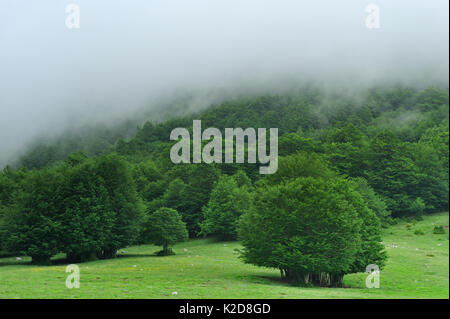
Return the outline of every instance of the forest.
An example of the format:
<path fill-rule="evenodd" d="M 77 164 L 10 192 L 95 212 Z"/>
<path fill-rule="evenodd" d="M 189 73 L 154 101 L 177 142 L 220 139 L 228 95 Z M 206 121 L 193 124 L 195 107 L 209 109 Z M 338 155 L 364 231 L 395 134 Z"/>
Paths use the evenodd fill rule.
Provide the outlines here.
<path fill-rule="evenodd" d="M 282 279 L 302 285 L 341 286 L 344 274 L 364 272 L 368 264 L 377 264 L 382 268 L 388 257 L 381 243 L 381 228 L 396 224 L 400 220 L 421 220 L 424 216 L 449 210 L 449 90 L 445 87 L 375 86 L 354 94 L 328 91 L 311 85 L 291 93 L 232 98 L 201 111 L 157 121 L 150 118 L 144 123 L 126 121 L 113 127 L 93 127 L 77 134 L 63 135 L 56 140 L 37 142 L 14 163 L 5 167 L 0 174 L 0 256 L 26 255 L 31 257 L 33 263 L 47 265 L 55 255 L 63 253 L 70 262 L 115 258 L 120 250 L 128 246 L 151 243 L 163 247 L 157 254 L 167 256 L 175 253 L 171 248 L 175 243 L 194 238 L 209 237 L 219 241 L 239 240 L 243 246 L 238 253 L 243 262 L 259 266 L 279 269 Z M 173 164 L 170 159 L 170 150 L 175 142 L 170 140 L 170 132 L 177 127 L 187 127 L 191 133 L 193 120 L 202 120 L 202 127 L 215 127 L 224 132 L 225 128 L 278 128 L 278 171 L 272 175 L 260 175 L 258 163 Z M 167 106 L 167 114 L 177 109 L 177 105 Z"/>

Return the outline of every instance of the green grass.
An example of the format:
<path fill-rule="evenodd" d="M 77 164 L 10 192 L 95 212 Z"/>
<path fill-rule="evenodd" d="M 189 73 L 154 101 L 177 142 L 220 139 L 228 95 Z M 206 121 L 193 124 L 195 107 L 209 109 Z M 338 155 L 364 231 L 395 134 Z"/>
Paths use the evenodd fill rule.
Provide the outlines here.
<path fill-rule="evenodd" d="M 448 227 L 445 234 L 433 234 L 434 225 L 448 225 L 449 217 L 448 212 L 426 217 L 408 230 L 404 221 L 383 231 L 383 238 L 389 257 L 386 267 L 380 273 L 380 289 L 369 289 L 365 287 L 366 274 L 352 274 L 344 278 L 345 288 L 299 288 L 279 281 L 279 271 L 272 269 L 266 269 L 244 264 L 238 259 L 234 249 L 240 247 L 238 242 L 219 243 L 208 240 L 195 240 L 174 246 L 175 256 L 161 257 L 151 255 L 161 248 L 149 245 L 125 248 L 125 257 L 108 260 L 87 262 L 79 264 L 81 277 L 79 289 L 68 289 L 65 285 L 66 276 L 64 264 L 49 266 L 39 266 L 29 265 L 29 258 L 25 257 L 19 261 L 14 257 L 0 259 L 0 298 L 449 298 L 449 254 Z M 414 235 L 416 229 L 422 229 L 425 235 Z M 176 291 L 177 295 L 171 295 Z"/>

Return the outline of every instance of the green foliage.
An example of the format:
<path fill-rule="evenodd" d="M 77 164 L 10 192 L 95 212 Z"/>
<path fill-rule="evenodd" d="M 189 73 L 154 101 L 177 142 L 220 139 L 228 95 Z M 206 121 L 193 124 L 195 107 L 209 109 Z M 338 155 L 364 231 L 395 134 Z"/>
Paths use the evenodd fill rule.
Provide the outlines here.
<path fill-rule="evenodd" d="M 106 188 L 105 182 L 102 177 L 98 175 L 98 171 L 94 161 L 88 161 L 75 167 L 67 172 L 65 183 L 61 186 L 60 195 L 62 199 L 63 207 L 58 220 L 61 226 L 61 231 L 58 237 L 59 250 L 66 253 L 68 259 L 73 262 L 78 262 L 95 258 L 100 255 L 104 246 L 108 244 L 113 230 L 115 216 L 111 201 Z"/>
<path fill-rule="evenodd" d="M 381 269 L 383 269 L 387 256 L 382 244 L 381 231 L 381 223 L 377 213 L 371 209 L 371 203 L 367 201 L 363 194 L 361 197 L 360 189 L 350 184 L 347 199 L 356 209 L 358 216 L 362 221 L 362 225 L 360 230 L 361 244 L 356 254 L 354 263 L 352 264 L 351 268 L 347 273 L 365 272 L 367 266 L 371 264 L 376 264 Z"/>
<path fill-rule="evenodd" d="M 14 174 L 9 167 L 4 169 L 3 173 L 0 173 L 0 251 L 6 251 L 6 243 L 8 236 L 8 232 L 7 228 L 6 217 L 9 213 L 10 208 L 14 203 L 18 196 L 19 186 L 14 177 Z"/>
<path fill-rule="evenodd" d="M 162 178 L 164 177 L 160 170 L 152 160 L 146 160 L 134 165 L 133 172 L 133 178 L 136 184 L 136 189 L 140 196 L 145 202 L 149 202 L 163 195 L 166 187 L 166 181 Z"/>
<path fill-rule="evenodd" d="M 382 222 L 387 222 L 387 218 L 390 216 L 390 212 L 387 208 L 387 206 L 382 197 L 375 192 L 370 186 L 364 178 L 358 177 L 350 180 L 354 183 L 354 187 L 359 193 L 363 198 L 369 209 L 373 211 Z"/>
<path fill-rule="evenodd" d="M 244 187 L 248 189 L 252 188 L 252 182 L 251 180 L 246 174 L 243 170 L 238 170 L 233 176 L 233 177 L 237 184 L 237 187 L 242 188 L 240 187 Z"/>
<path fill-rule="evenodd" d="M 279 268 L 283 278 L 304 284 L 312 283 L 323 285 L 341 285 L 343 275 L 353 271 L 360 271 L 360 265 L 385 260 L 379 242 L 379 225 L 373 225 L 370 220 L 377 220 L 374 213 L 365 208 L 365 212 L 358 212 L 359 209 L 364 208 L 361 196 L 351 188 L 348 182 L 340 178 L 324 179 L 325 178 L 300 177 L 274 186 L 265 185 L 257 189 L 255 193 L 254 207 L 242 216 L 239 233 L 244 248 L 241 252 L 241 256 L 245 262 L 266 267 Z M 364 246 L 361 241 L 366 241 Z"/>
<path fill-rule="evenodd" d="M 163 207 L 148 215 L 144 221 L 143 236 L 145 242 L 163 246 L 163 252 L 159 255 L 167 255 L 172 253 L 169 246 L 179 242 L 186 241 L 188 238 L 188 234 L 185 223 L 181 219 L 181 217 L 176 210 L 169 208 Z"/>
<path fill-rule="evenodd" d="M 201 224 L 201 234 L 206 235 L 213 235 L 222 240 L 235 240 L 237 237 L 237 223 L 240 216 L 249 209 L 251 201 L 250 195 L 248 191 L 249 181 L 245 179 L 246 176 L 242 173 L 238 173 L 234 176 L 221 176 L 211 193 L 210 200 L 203 210 L 204 216 L 204 220 Z M 240 180 L 241 188 L 236 180 L 236 179 Z"/>
<path fill-rule="evenodd" d="M 328 286 L 340 286 L 344 274 L 365 271 L 365 267 L 370 264 L 377 264 L 381 269 L 386 258 L 381 241 L 381 226 L 377 214 L 387 217 L 386 207 L 381 199 L 377 196 L 364 179 L 345 180 L 329 170 L 325 162 L 320 156 L 300 152 L 280 159 L 278 173 L 267 177 L 256 188 L 254 206 L 242 216 L 239 229 L 240 238 L 244 247 L 241 256 L 245 262 L 261 266 L 279 268 L 283 278 L 302 284 L 310 283 Z M 377 209 L 375 213 L 370 207 Z M 359 193 L 360 188 L 363 195 Z"/>
<path fill-rule="evenodd" d="M 34 168 L 39 169 L 63 162 L 71 153 L 81 152 L 90 156 L 99 156 L 109 152 L 116 141 L 120 138 L 128 137 L 135 133 L 136 129 L 136 123 L 128 119 L 123 122 L 111 127 L 97 123 L 94 125 L 84 127 L 78 131 L 72 130 L 65 131 L 59 138 L 45 139 L 38 139 L 30 150 L 19 158 L 19 165 L 32 169 Z"/>
<path fill-rule="evenodd" d="M 421 110 L 426 111 L 430 111 L 442 105 L 448 105 L 449 101 L 449 96 L 448 91 L 432 87 L 429 87 L 420 92 L 417 93 L 415 97 L 416 102 Z"/>
<path fill-rule="evenodd" d="M 268 175 L 264 178 L 264 182 L 272 185 L 300 177 L 327 178 L 332 177 L 336 174 L 329 169 L 325 160 L 321 156 L 314 153 L 298 152 L 298 153 L 284 157 L 279 157 L 278 171 L 274 174 Z"/>
<path fill-rule="evenodd" d="M 119 248 L 127 246 L 136 242 L 139 233 L 139 229 L 145 208 L 137 192 L 130 165 L 124 160 L 114 154 L 99 158 L 96 164 L 97 174 L 103 181 L 108 194 L 111 209 L 114 213 L 113 218 L 113 228 L 102 248 L 101 256 L 106 258 L 115 256 L 116 252 Z"/>
<path fill-rule="evenodd" d="M 441 225 L 437 226 L 435 226 L 433 230 L 433 234 L 444 234 L 446 233 L 444 227 Z"/>
<path fill-rule="evenodd" d="M 5 245 L 8 251 L 20 253 L 26 255 L 31 256 L 33 263 L 48 264 L 51 257 L 59 251 L 62 228 L 60 221 L 61 206 L 63 201 L 58 191 L 63 176 L 55 170 L 42 170 L 28 173 L 21 186 L 24 190 L 16 193 L 16 201 L 9 206 L 5 212 L 3 228 L 6 227 Z"/>
<path fill-rule="evenodd" d="M 181 214 L 183 220 L 187 225 L 188 231 L 190 231 L 191 235 L 195 235 L 197 230 L 198 223 L 200 219 L 198 215 L 195 210 L 196 209 L 191 200 L 193 195 L 188 190 L 189 186 L 184 183 L 180 178 L 176 178 L 171 181 L 163 195 L 160 201 L 155 201 L 154 203 L 161 207 L 165 206 L 173 209 L 177 211 Z M 152 208 L 153 211 L 156 207 Z"/>
<path fill-rule="evenodd" d="M 300 151 L 313 152 L 317 152 L 321 150 L 318 142 L 310 138 L 303 137 L 295 133 L 287 133 L 279 137 L 278 146 L 278 151 L 280 156 L 285 156 L 293 154 Z"/>
<path fill-rule="evenodd" d="M 369 159 L 371 170 L 367 172 L 367 180 L 377 193 L 383 196 L 389 209 L 394 213 L 394 216 L 400 216 L 411 215 L 411 205 L 414 200 L 412 195 L 416 193 L 420 173 L 418 168 L 407 154 L 406 150 L 398 138 L 390 131 L 379 133 L 371 142 Z"/>
<path fill-rule="evenodd" d="M 173 167 L 168 173 L 168 178 L 172 180 L 162 198 L 163 206 L 169 207 L 177 210 L 181 215 L 183 220 L 186 224 L 191 237 L 196 236 L 200 230 L 200 224 L 203 219 L 202 208 L 208 203 L 211 191 L 219 176 L 220 172 L 214 165 L 208 164 L 197 164 L 193 165 L 185 164 L 181 164 Z"/>
<path fill-rule="evenodd" d="M 4 237 L 8 251 L 18 252 L 32 256 L 34 262 L 48 263 L 50 258 L 60 252 L 65 253 L 70 261 L 81 261 L 94 258 L 109 258 L 115 256 L 117 249 L 134 243 L 139 233 L 140 219 L 143 209 L 141 201 L 135 190 L 134 181 L 130 172 L 129 164 L 114 155 L 93 159 L 89 159 L 79 154 L 74 154 L 68 158 L 62 166 L 28 172 L 25 179 L 16 186 L 16 199 L 0 211 L 6 211 L 0 226 L 0 236 Z"/>
<path fill-rule="evenodd" d="M 14 169 L 7 167 L 0 175 L 0 249 L 33 254 L 35 261 L 47 262 L 50 255 L 65 251 L 72 259 L 102 258 L 113 257 L 118 248 L 142 241 L 143 211 L 153 213 L 163 207 L 175 209 L 186 224 L 190 237 L 195 237 L 202 233 L 224 238 L 235 238 L 236 218 L 250 210 L 253 187 L 274 187 L 293 182 L 298 178 L 311 178 L 324 181 L 345 178 L 356 194 L 351 200 L 362 226 L 359 236 L 368 240 L 370 248 L 360 246 L 357 260 L 365 260 L 362 256 L 381 256 L 377 251 L 378 218 L 384 225 L 397 223 L 396 217 L 421 219 L 423 215 L 449 209 L 448 90 L 437 88 L 417 89 L 397 86 L 372 88 L 355 98 L 340 93 L 330 94 L 308 85 L 296 93 L 229 100 L 198 113 L 189 115 L 171 106 L 166 113 L 183 115 L 158 122 L 159 117 L 136 128 L 137 122 L 126 121 L 112 127 L 98 126 L 65 133 L 59 138 L 36 143 L 19 161 Z M 277 127 L 279 131 L 279 168 L 276 174 L 265 176 L 259 174 L 257 164 L 215 164 L 175 165 L 168 159 L 172 142 L 168 140 L 171 130 L 177 126 L 192 129 L 192 119 L 201 119 L 203 127 L 216 127 L 222 130 L 227 127 Z M 351 269 L 361 269 L 363 263 L 350 265 Z M 35 239 L 45 237 L 41 245 Z M 41 188 L 39 180 L 45 181 L 45 186 Z M 372 214 L 377 216 L 371 224 Z"/>
<path fill-rule="evenodd" d="M 447 145 L 447 153 L 448 151 L 448 132 L 447 135 L 447 141 L 441 140 L 440 146 L 430 140 L 423 139 L 417 143 L 409 145 L 409 151 L 413 160 L 419 171 L 417 189 L 415 193 L 417 197 L 422 199 L 424 206 L 422 213 L 426 212 L 430 212 L 448 209 L 449 192 L 448 173 L 448 157 L 442 149 L 443 145 Z M 430 131 L 428 138 L 433 138 Z M 417 210 L 417 207 L 410 207 Z M 411 214 L 415 213 L 412 209 Z"/>
<path fill-rule="evenodd" d="M 425 209 L 425 204 L 423 200 L 419 197 L 411 203 L 410 207 L 410 211 L 416 218 L 421 219 L 424 211 Z"/>
<path fill-rule="evenodd" d="M 256 190 L 254 206 L 249 212 L 243 215 L 240 225 L 239 234 L 244 248 L 241 252 L 241 256 L 245 262 L 261 266 L 281 269 L 282 276 L 295 282 L 307 284 L 322 273 L 342 274 L 349 270 L 360 243 L 359 229 L 360 221 L 354 208 L 350 208 L 348 204 L 340 195 L 330 191 L 336 184 L 309 177 L 293 180 L 279 186 L 267 186 Z"/>

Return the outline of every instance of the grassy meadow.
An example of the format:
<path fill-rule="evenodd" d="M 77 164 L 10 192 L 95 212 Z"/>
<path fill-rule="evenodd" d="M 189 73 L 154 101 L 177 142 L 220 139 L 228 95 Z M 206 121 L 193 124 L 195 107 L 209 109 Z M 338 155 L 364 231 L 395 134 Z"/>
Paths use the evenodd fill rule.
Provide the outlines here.
<path fill-rule="evenodd" d="M 152 255 L 161 248 L 150 245 L 135 246 L 124 249 L 121 257 L 109 260 L 102 260 L 80 263 L 80 288 L 68 289 L 65 285 L 67 275 L 63 255 L 53 259 L 54 266 L 31 266 L 29 257 L 22 257 L 18 261 L 16 257 L 0 258 L 0 298 L 449 298 L 449 236 L 447 227 L 445 234 L 433 234 L 434 225 L 449 225 L 449 213 L 442 213 L 429 216 L 425 216 L 423 221 L 414 223 L 402 221 L 395 225 L 383 230 L 383 242 L 389 257 L 386 267 L 380 273 L 380 289 L 369 289 L 365 287 L 366 273 L 346 275 L 344 281 L 345 288 L 309 288 L 297 287 L 279 281 L 279 271 L 275 269 L 267 269 L 244 264 L 238 259 L 235 249 L 240 247 L 238 242 L 216 242 L 209 240 L 194 240 L 174 246 L 175 256 L 159 257 Z M 422 230 L 424 235 L 417 234 Z"/>

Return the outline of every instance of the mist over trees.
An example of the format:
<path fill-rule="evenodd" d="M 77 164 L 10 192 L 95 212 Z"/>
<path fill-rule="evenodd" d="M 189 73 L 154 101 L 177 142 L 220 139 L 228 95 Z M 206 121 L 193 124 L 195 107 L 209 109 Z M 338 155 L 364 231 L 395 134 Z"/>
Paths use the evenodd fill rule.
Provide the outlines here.
<path fill-rule="evenodd" d="M 178 105 L 178 110 L 170 115 L 199 111 L 210 105 L 245 96 L 285 94 L 315 80 L 323 87 L 353 94 L 378 84 L 393 85 L 398 82 L 420 89 L 442 83 L 448 87 L 448 11 L 448 1 L 396 0 L 381 0 L 376 3 L 380 8 L 380 29 L 369 29 L 366 25 L 368 3 L 357 0 L 338 2 L 331 0 L 304 1 L 286 0 L 193 0 L 112 2 L 105 0 L 77 0 L 81 12 L 79 29 L 66 29 L 66 3 L 18 0 L 3 0 L 0 4 L 0 88 L 0 166 L 10 164 L 26 151 L 36 146 L 35 138 L 40 136 L 51 145 L 53 138 L 67 131 L 78 132 L 90 126 L 108 125 L 125 117 L 141 124 L 141 117 L 161 120 L 161 105 Z M 83 143 L 83 152 L 100 151 L 97 144 L 112 145 L 110 138 L 94 138 L 92 134 Z M 53 159 L 62 160 L 69 153 L 62 151 L 59 155 L 49 150 Z M 410 118 L 415 114 L 399 115 L 398 120 Z M 78 143 L 76 135 L 72 143 Z"/>
<path fill-rule="evenodd" d="M 194 0 L 109 2 L 80 0 L 70 5 L 81 9 L 80 28 L 67 27 L 65 3 L 1 0 L 0 13 L 0 256 L 29 256 L 33 264 L 52 265 L 57 259 L 75 263 L 120 257 L 122 249 L 134 245 L 157 245 L 156 256 L 176 255 L 176 243 L 207 237 L 209 241 L 240 241 L 241 248 L 236 253 L 244 263 L 280 270 L 281 279 L 302 286 L 342 287 L 344 275 L 366 271 L 368 264 L 383 269 L 388 257 L 382 243 L 382 230 L 403 220 L 413 221 L 449 209 L 449 160 L 448 1 L 382 0 L 369 6 L 378 8 L 378 26 L 369 26 L 367 5 L 359 1 L 233 0 Z M 272 175 L 260 175 L 259 163 L 174 164 L 170 158 L 172 129 L 185 127 L 192 137 L 194 120 L 200 120 L 203 128 L 215 127 L 223 134 L 226 128 L 278 129 L 278 170 Z"/>
<path fill-rule="evenodd" d="M 3 253 L 30 255 L 35 263 L 48 264 L 56 254 L 65 253 L 68 260 L 75 261 L 115 257 L 118 250 L 131 244 L 152 243 L 163 247 L 159 255 L 171 255 L 170 245 L 187 239 L 208 236 L 217 240 L 241 240 L 243 247 L 241 254 L 243 261 L 257 265 L 279 269 L 283 279 L 303 285 L 341 286 L 344 274 L 364 271 L 367 265 L 376 264 L 382 269 L 386 256 L 381 245 L 380 228 L 396 222 L 396 218 L 420 218 L 425 214 L 448 210 L 448 89 L 432 87 L 421 90 L 400 86 L 384 88 L 376 87 L 350 99 L 346 94 L 330 96 L 318 88 L 307 87 L 293 95 L 269 95 L 231 100 L 212 106 L 204 111 L 158 123 L 147 122 L 138 128 L 134 138 L 118 139 L 105 150 L 100 142 L 101 153 L 83 154 L 76 145 L 64 160 L 55 160 L 62 150 L 70 149 L 71 139 L 62 137 L 58 143 L 45 150 L 38 147 L 32 149 L 17 168 L 6 167 L 0 175 L 0 249 Z M 173 164 L 170 160 L 170 149 L 174 142 L 168 139 L 174 126 L 191 128 L 193 119 L 200 119 L 205 127 L 279 127 L 279 170 L 273 175 L 259 175 L 258 164 Z"/>

